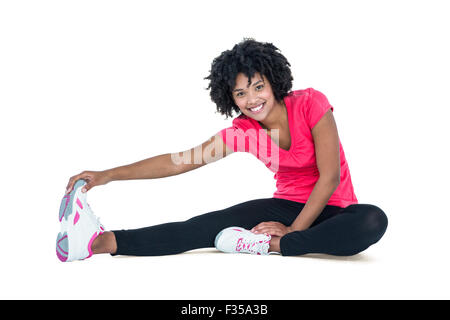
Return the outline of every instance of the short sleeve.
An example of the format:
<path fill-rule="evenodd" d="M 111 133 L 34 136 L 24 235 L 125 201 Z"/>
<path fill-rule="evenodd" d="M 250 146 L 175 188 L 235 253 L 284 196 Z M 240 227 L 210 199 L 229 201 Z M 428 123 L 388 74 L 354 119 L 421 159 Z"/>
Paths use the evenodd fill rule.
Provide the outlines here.
<path fill-rule="evenodd" d="M 237 144 L 234 143 L 234 138 L 239 131 L 234 127 L 233 126 L 228 128 L 223 129 L 216 134 L 219 135 L 223 138 L 222 139 L 229 149 L 233 150 L 233 152 L 237 152 Z"/>
<path fill-rule="evenodd" d="M 330 104 L 327 98 L 324 94 L 317 90 L 311 89 L 311 96 L 309 101 L 305 110 L 305 118 L 311 130 L 314 129 L 313 128 L 327 111 L 330 109 L 334 113 L 334 108 Z"/>
<path fill-rule="evenodd" d="M 229 149 L 233 150 L 233 152 L 250 152 L 252 144 L 251 141 L 255 140 L 256 130 L 255 128 L 252 128 L 252 124 L 249 120 L 242 117 L 238 117 L 233 120 L 232 126 L 221 130 L 216 134 L 221 136 L 222 139 Z"/>
<path fill-rule="evenodd" d="M 240 117 L 233 119 L 232 126 L 227 128 L 223 129 L 216 134 L 222 136 L 222 139 L 229 149 L 233 150 L 233 152 L 245 152 L 246 150 L 246 135 L 244 130 L 243 130 L 246 126 Z"/>

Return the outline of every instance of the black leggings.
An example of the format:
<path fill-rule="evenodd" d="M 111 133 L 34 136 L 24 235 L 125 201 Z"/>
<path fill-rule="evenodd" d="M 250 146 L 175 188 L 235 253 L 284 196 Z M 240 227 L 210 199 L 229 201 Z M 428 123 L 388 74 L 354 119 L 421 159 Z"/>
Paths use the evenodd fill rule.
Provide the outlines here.
<path fill-rule="evenodd" d="M 223 229 L 232 226 L 237 226 L 250 229 L 262 222 L 269 221 L 279 222 L 287 226 L 291 225 L 303 208 L 305 204 L 283 199 L 273 198 L 266 198 L 249 201 L 216 211 L 197 216 L 185 221 L 168 223 L 132 230 L 120 230 L 114 231 L 117 243 L 117 250 L 114 255 L 152 256 L 176 254 L 195 249 L 213 247 L 216 235 Z M 359 253 L 378 241 L 384 234 L 388 224 L 388 220 L 384 212 L 376 206 L 368 204 L 355 204 L 344 208 L 328 205 L 309 228 L 303 231 L 297 231 L 287 234 L 280 239 L 281 254 L 285 256 L 292 256 L 310 253 L 321 253 L 340 256 L 347 256 Z"/>

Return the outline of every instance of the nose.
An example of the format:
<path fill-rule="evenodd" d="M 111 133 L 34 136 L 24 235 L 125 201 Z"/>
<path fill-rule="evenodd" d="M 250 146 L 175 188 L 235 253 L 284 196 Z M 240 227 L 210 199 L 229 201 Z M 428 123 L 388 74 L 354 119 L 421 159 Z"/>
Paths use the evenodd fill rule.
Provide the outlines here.
<path fill-rule="evenodd" d="M 256 105 L 257 102 L 258 104 L 259 99 L 257 93 L 254 93 L 250 92 L 248 96 L 248 107 L 252 107 Z"/>

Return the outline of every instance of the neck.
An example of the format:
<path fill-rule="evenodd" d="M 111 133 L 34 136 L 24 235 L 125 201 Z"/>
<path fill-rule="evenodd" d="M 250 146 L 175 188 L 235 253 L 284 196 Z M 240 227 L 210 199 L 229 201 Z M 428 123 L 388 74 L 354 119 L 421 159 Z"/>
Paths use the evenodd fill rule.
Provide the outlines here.
<path fill-rule="evenodd" d="M 279 129 L 283 127 L 284 126 L 287 119 L 287 115 L 285 105 L 283 100 L 281 103 L 277 103 L 271 111 L 264 120 L 265 121 L 260 121 L 261 126 L 265 129 L 271 130 L 272 129 Z"/>

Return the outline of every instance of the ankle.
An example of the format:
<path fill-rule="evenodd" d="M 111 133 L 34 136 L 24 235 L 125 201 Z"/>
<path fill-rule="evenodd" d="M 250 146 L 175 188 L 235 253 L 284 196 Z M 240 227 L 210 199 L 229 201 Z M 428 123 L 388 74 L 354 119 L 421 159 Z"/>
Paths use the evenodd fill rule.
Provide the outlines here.
<path fill-rule="evenodd" d="M 281 237 L 276 236 L 272 236 L 270 243 L 269 250 L 269 252 L 276 252 L 280 253 L 281 252 L 280 245 L 280 239 Z"/>
<path fill-rule="evenodd" d="M 114 233 L 110 231 L 101 234 L 96 237 L 91 246 L 92 253 L 95 254 L 107 253 L 114 254 L 117 250 L 117 245 Z"/>

